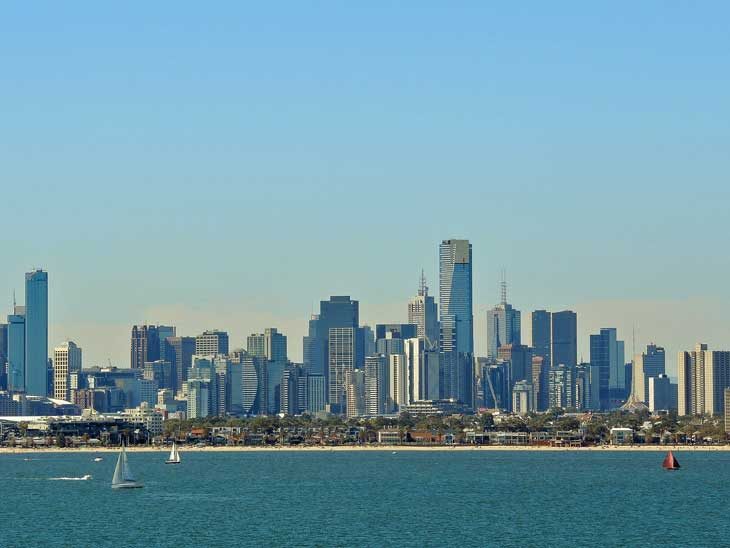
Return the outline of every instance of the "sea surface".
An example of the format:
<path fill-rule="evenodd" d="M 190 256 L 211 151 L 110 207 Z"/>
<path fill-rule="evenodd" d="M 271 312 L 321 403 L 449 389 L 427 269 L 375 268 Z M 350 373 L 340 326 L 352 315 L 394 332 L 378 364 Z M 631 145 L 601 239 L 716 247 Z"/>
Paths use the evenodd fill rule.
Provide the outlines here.
<path fill-rule="evenodd" d="M 164 453 L 129 453 L 130 467 L 146 485 L 144 489 L 119 491 L 109 488 L 117 456 L 105 452 L 103 462 L 95 463 L 89 453 L 0 455 L 0 547 L 12 547 L 365 546 L 692 546 L 730 546 L 730 452 L 707 453 L 697 452 L 676 453 L 683 469 L 674 473 L 661 469 L 661 452 L 498 452 L 494 451 L 424 452 L 324 452 L 182 452 L 182 465 L 166 466 Z M 91 480 L 55 479 L 51 478 L 78 478 L 91 474 Z"/>

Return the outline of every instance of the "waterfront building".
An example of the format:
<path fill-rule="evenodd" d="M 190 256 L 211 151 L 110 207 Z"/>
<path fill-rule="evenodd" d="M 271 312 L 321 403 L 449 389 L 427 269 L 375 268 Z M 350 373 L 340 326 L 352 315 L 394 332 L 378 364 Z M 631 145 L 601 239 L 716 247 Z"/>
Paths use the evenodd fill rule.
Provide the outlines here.
<path fill-rule="evenodd" d="M 61 400 L 70 401 L 70 389 L 69 382 L 71 373 L 82 370 L 82 350 L 73 341 L 67 341 L 55 348 L 54 353 L 53 365 L 54 379 L 53 385 L 54 391 L 54 398 Z"/>
<path fill-rule="evenodd" d="M 647 379 L 648 396 L 647 400 L 649 409 L 652 412 L 664 410 L 669 411 L 674 409 L 673 398 L 673 385 L 667 375 L 663 374 L 659 374 L 656 376 L 652 376 Z"/>
<path fill-rule="evenodd" d="M 496 359 L 500 348 L 507 345 L 521 345 L 521 312 L 515 309 L 507 301 L 507 286 L 505 281 L 502 282 L 502 291 L 501 302 L 496 306 L 487 312 L 487 358 Z"/>
<path fill-rule="evenodd" d="M 160 359 L 160 340 L 156 325 L 133 325 L 131 335 L 131 343 L 130 348 L 131 352 L 130 359 L 130 368 L 142 370 L 146 362 L 154 361 Z"/>
<path fill-rule="evenodd" d="M 632 373 L 631 392 L 638 401 L 645 402 L 649 402 L 649 390 L 648 379 L 651 377 L 657 377 L 665 373 L 665 348 L 659 347 L 652 343 L 646 346 L 646 351 L 635 356 L 632 368 Z"/>
<path fill-rule="evenodd" d="M 25 392 L 25 363 L 26 351 L 25 336 L 26 332 L 25 325 L 25 307 L 19 306 L 15 306 L 14 313 L 8 316 L 8 347 L 7 370 L 7 384 L 9 392 Z"/>
<path fill-rule="evenodd" d="M 25 278 L 25 394 L 46 397 L 48 392 L 48 275 L 44 270 L 37 269 L 32 272 L 26 273 Z"/>
<path fill-rule="evenodd" d="M 534 402 L 534 388 L 532 384 L 524 380 L 520 380 L 515 383 L 512 392 L 512 412 L 519 415 L 525 415 L 531 412 L 535 411 Z"/>
<path fill-rule="evenodd" d="M 567 367 L 575 367 L 577 364 L 577 316 L 575 312 L 571 311 L 560 311 L 551 314 L 551 367 L 555 368 L 560 365 L 564 365 Z"/>
<path fill-rule="evenodd" d="M 708 414 L 713 415 L 722 415 L 724 411 L 724 389 L 730 387 L 730 351 L 709 351 L 707 344 L 698 344 L 692 352 L 680 352 L 678 360 L 678 415 Z"/>
<path fill-rule="evenodd" d="M 624 347 L 623 341 L 617 340 L 616 328 L 602 328 L 599 333 L 590 336 L 590 363 L 598 367 L 600 372 L 599 387 L 599 394 L 600 408 L 605 410 L 619 407 L 626 398 Z"/>
<path fill-rule="evenodd" d="M 531 340 L 533 351 L 533 356 L 538 356 L 543 358 L 543 362 L 548 369 L 551 364 L 551 313 L 544 310 L 537 310 L 531 313 Z"/>
<path fill-rule="evenodd" d="M 209 330 L 204 332 L 196 337 L 196 345 L 195 354 L 202 356 L 209 356 L 221 354 L 224 355 L 229 353 L 229 337 L 227 332 L 218 330 Z"/>
<path fill-rule="evenodd" d="M 356 327 L 341 327 L 339 328 L 330 328 L 328 340 L 329 366 L 328 402 L 335 413 L 342 413 L 345 407 L 345 378 L 346 372 L 355 369 L 356 355 Z"/>
<path fill-rule="evenodd" d="M 417 337 L 423 340 L 429 350 L 438 348 L 439 338 L 438 307 L 433 296 L 429 296 L 425 276 L 422 270 L 419 289 L 416 296 L 409 301 L 408 306 L 408 323 L 417 325 Z"/>

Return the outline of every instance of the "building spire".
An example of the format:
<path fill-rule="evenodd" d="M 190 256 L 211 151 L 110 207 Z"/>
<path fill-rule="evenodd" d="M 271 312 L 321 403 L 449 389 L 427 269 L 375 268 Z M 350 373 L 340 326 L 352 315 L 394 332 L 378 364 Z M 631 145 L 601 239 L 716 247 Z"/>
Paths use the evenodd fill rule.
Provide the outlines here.
<path fill-rule="evenodd" d="M 501 304 L 506 305 L 507 303 L 507 286 L 506 273 L 506 269 L 502 268 L 502 280 L 500 284 L 500 290 L 501 301 L 500 299 Z"/>
<path fill-rule="evenodd" d="M 424 271 L 422 268 L 419 285 L 418 296 L 427 296 L 428 294 L 428 288 Z"/>

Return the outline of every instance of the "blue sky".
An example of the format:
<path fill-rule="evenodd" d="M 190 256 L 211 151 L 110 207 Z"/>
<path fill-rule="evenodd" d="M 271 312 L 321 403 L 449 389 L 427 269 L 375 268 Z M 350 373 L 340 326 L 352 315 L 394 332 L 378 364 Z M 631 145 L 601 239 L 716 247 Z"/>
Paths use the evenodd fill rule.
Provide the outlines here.
<path fill-rule="evenodd" d="M 422 267 L 436 289 L 437 244 L 443 238 L 466 237 L 474 242 L 477 349 L 484 350 L 483 311 L 496 300 L 500 269 L 509 271 L 511 301 L 525 312 L 538 307 L 577 309 L 585 358 L 588 333 L 602 326 L 618 326 L 627 341 L 633 324 L 639 324 L 638 345 L 653 339 L 672 353 L 699 340 L 730 348 L 726 308 L 729 303 L 727 236 L 730 93 L 730 6 L 721 2 L 617 2 L 600 6 L 582 2 L 495 4 L 291 2 L 257 3 L 128 2 L 122 5 L 43 3 L 4 5 L 0 19 L 0 219 L 0 292 L 22 291 L 22 273 L 36 264 L 50 270 L 52 345 L 70 337 L 85 349 L 86 366 L 107 361 L 127 366 L 129 325 L 143 321 L 176 323 L 186 335 L 208 327 L 227 328 L 241 344 L 248 332 L 276 324 L 290 335 L 290 355 L 299 359 L 306 320 L 317 302 L 331 294 L 349 294 L 361 300 L 364 321 L 402 321 Z"/>

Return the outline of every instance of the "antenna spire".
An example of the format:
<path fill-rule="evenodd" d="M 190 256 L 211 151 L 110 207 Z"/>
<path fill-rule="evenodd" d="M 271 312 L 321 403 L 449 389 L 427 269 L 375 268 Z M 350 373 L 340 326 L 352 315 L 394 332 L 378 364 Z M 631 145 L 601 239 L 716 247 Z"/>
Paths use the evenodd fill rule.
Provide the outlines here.
<path fill-rule="evenodd" d="M 418 296 L 427 296 L 428 294 L 428 288 L 424 271 L 422 268 L 419 285 Z"/>
<path fill-rule="evenodd" d="M 501 304 L 507 304 L 507 286 L 506 273 L 506 269 L 502 268 L 502 280 L 500 284 L 501 292 Z"/>

